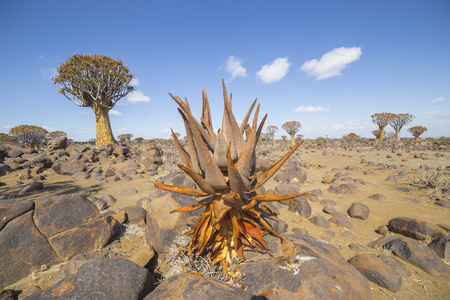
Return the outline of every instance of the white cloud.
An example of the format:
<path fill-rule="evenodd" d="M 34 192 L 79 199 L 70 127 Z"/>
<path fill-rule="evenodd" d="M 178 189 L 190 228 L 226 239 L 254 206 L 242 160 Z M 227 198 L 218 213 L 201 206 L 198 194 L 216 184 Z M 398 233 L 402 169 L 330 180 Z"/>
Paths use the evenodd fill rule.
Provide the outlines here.
<path fill-rule="evenodd" d="M 47 76 L 47 78 L 51 79 L 58 74 L 58 73 L 56 68 L 41 68 L 41 73 L 46 76 Z"/>
<path fill-rule="evenodd" d="M 136 78 L 134 78 L 130 81 L 129 85 L 135 86 L 135 87 L 139 85 L 139 80 Z"/>
<path fill-rule="evenodd" d="M 335 124 L 331 126 L 331 129 L 336 130 L 346 129 L 347 130 L 353 130 L 357 129 L 359 130 L 364 129 L 371 123 L 367 122 L 358 120 L 360 119 L 355 119 L 355 120 L 344 122 L 344 124 Z"/>
<path fill-rule="evenodd" d="M 311 121 L 314 123 L 321 123 L 326 121 L 328 119 L 323 118 L 321 119 Z"/>
<path fill-rule="evenodd" d="M 438 98 L 429 100 L 428 102 L 431 103 L 435 104 L 438 103 L 443 102 L 447 100 L 445 97 L 440 97 Z"/>
<path fill-rule="evenodd" d="M 247 77 L 248 75 L 246 70 L 242 65 L 243 60 L 240 59 L 230 55 L 226 63 L 225 70 L 225 71 L 231 75 L 230 80 L 232 80 L 237 77 Z"/>
<path fill-rule="evenodd" d="M 310 106 L 300 106 L 295 109 L 295 112 L 326 112 L 330 110 L 330 108 L 328 107 L 324 107 L 320 106 L 316 107 Z"/>
<path fill-rule="evenodd" d="M 343 47 L 339 47 L 341 48 L 336 48 L 325 54 L 319 59 L 321 60 L 314 59 L 307 61 L 302 65 L 301 70 L 305 72 L 310 76 L 316 77 L 316 80 L 320 80 L 331 77 L 338 76 L 342 76 L 341 71 L 346 68 L 348 64 L 355 61 L 359 59 L 362 53 L 361 48 L 359 47 L 353 47 L 349 48 Z"/>
<path fill-rule="evenodd" d="M 138 90 L 130 93 L 127 96 L 127 102 L 132 103 L 144 102 L 148 102 L 150 101 L 150 97 L 145 95 L 144 93 Z"/>
<path fill-rule="evenodd" d="M 440 111 L 438 110 L 432 110 L 434 111 L 425 112 L 421 113 L 421 118 L 424 119 L 432 119 L 438 117 L 440 115 Z"/>
<path fill-rule="evenodd" d="M 290 64 L 287 57 L 285 58 L 278 58 L 273 61 L 270 65 L 266 65 L 262 66 L 261 70 L 256 73 L 256 76 L 265 83 L 268 84 L 279 81 L 288 73 L 291 62 Z"/>
<path fill-rule="evenodd" d="M 345 129 L 345 125 L 339 124 L 335 124 L 331 126 L 331 129 L 335 130 L 344 129 Z"/>
<path fill-rule="evenodd" d="M 49 132 L 57 131 L 58 129 L 55 128 L 50 126 L 42 126 L 42 128 L 43 128 Z"/>
<path fill-rule="evenodd" d="M 122 113 L 116 110 L 113 110 L 113 109 L 109 111 L 110 116 L 111 115 L 115 115 L 118 116 L 122 115 Z"/>

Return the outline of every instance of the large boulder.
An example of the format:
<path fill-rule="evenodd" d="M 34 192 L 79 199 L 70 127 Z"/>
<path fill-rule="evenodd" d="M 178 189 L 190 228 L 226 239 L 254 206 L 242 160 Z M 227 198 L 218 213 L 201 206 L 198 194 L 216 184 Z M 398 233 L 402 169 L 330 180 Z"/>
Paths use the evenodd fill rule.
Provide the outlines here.
<path fill-rule="evenodd" d="M 61 175 L 73 175 L 78 172 L 84 171 L 86 168 L 86 166 L 84 162 L 80 160 L 71 160 L 67 161 L 59 161 L 55 162 L 52 166 L 52 169 L 57 173 Z"/>
<path fill-rule="evenodd" d="M 447 234 L 447 231 L 435 224 L 430 223 L 411 218 L 405 217 L 399 217 L 391 219 L 388 223 L 388 228 L 392 231 L 403 235 L 409 237 L 420 240 L 425 240 L 430 238 L 437 239 Z"/>
<path fill-rule="evenodd" d="M 51 266 L 61 262 L 52 248 L 45 236 L 38 230 L 33 222 L 33 212 L 31 211 L 17 217 L 9 222 L 0 232 L 0 290 L 9 285 L 25 277 L 34 270 L 39 269 L 42 265 Z"/>
<path fill-rule="evenodd" d="M 133 300 L 142 299 L 155 288 L 155 280 L 149 271 L 128 260 L 119 258 L 115 259 L 104 258 L 100 258 L 88 262 L 79 268 L 74 274 L 69 276 L 50 287 L 25 298 L 27 300 L 40 299 L 38 300 L 49 299 L 126 299 Z"/>
<path fill-rule="evenodd" d="M 2 163 L 0 163 L 0 176 L 3 176 L 9 174 L 12 170 L 10 166 L 6 164 Z"/>
<path fill-rule="evenodd" d="M 2 230 L 5 225 L 10 221 L 15 218 L 33 209 L 34 207 L 34 202 L 32 201 L 27 200 L 23 201 L 18 201 L 10 203 L 4 204 L 0 204 L 0 230 Z"/>
<path fill-rule="evenodd" d="M 48 151 L 51 151 L 59 149 L 66 149 L 68 145 L 68 142 L 67 137 L 63 136 L 65 137 L 61 137 L 53 139 L 48 141 L 47 144 Z"/>

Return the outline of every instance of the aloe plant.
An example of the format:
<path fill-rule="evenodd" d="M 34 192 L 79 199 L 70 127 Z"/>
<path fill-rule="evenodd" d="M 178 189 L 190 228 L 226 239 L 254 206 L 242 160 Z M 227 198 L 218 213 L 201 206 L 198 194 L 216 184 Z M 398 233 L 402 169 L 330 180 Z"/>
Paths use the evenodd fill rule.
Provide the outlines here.
<path fill-rule="evenodd" d="M 263 238 L 263 229 L 282 239 L 261 216 L 264 211 L 274 214 L 265 202 L 289 200 L 310 193 L 304 193 L 285 195 L 257 194 L 256 190 L 268 181 L 298 147 L 301 143 L 297 145 L 275 164 L 259 174 L 255 173 L 256 165 L 256 156 L 255 149 L 267 115 L 264 116 L 258 126 L 258 120 L 260 105 L 256 108 L 251 127 L 247 124 L 257 100 L 253 101 L 243 121 L 239 126 L 232 112 L 231 97 L 227 92 L 224 81 L 222 79 L 224 104 L 222 127 L 216 134 L 213 128 L 208 98 L 204 86 L 202 94 L 202 112 L 199 123 L 193 116 L 187 99 L 183 100 L 178 96 L 170 95 L 179 106 L 178 110 L 184 121 L 188 145 L 186 150 L 180 143 L 176 135 L 172 132 L 173 139 L 185 165 L 177 166 L 194 180 L 198 188 L 174 185 L 154 184 L 156 188 L 191 196 L 197 201 L 194 205 L 180 208 L 171 212 L 186 212 L 204 208 L 203 212 L 192 229 L 184 234 L 192 234 L 192 238 L 185 250 L 194 255 L 209 255 L 213 263 L 221 263 L 225 271 L 232 263 L 244 260 L 244 250 L 269 251 L 267 244 Z"/>

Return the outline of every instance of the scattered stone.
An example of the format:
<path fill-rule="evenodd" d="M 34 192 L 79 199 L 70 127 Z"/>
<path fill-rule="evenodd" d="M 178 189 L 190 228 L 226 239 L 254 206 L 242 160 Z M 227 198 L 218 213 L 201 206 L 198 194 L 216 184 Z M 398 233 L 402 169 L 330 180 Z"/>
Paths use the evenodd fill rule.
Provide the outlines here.
<path fill-rule="evenodd" d="M 330 184 L 335 183 L 336 179 L 334 176 L 327 175 L 326 177 L 325 175 L 322 179 L 322 183 L 326 184 Z"/>
<path fill-rule="evenodd" d="M 112 215 L 112 216 L 117 222 L 121 223 L 125 223 L 127 220 L 127 216 L 125 212 L 123 211 L 120 212 Z"/>
<path fill-rule="evenodd" d="M 432 241 L 428 246 L 429 247 L 436 252 L 437 255 L 443 259 L 447 261 L 450 261 L 450 235 L 446 235 L 446 236 L 441 237 Z"/>
<path fill-rule="evenodd" d="M 358 219 L 365 220 L 369 217 L 370 211 L 370 210 L 367 206 L 360 202 L 353 202 L 349 208 L 348 208 L 347 212 L 350 217 Z"/>
<path fill-rule="evenodd" d="M 387 226 L 385 225 L 380 225 L 379 227 L 378 225 L 377 231 L 379 234 L 384 235 L 388 234 L 389 232 L 389 230 Z"/>
<path fill-rule="evenodd" d="M 75 180 L 84 180 L 90 178 L 91 176 L 88 172 L 80 171 L 82 172 L 77 172 L 73 174 L 72 178 Z"/>
<path fill-rule="evenodd" d="M 6 164 L 2 163 L 0 163 L 0 176 L 4 176 L 10 173 L 12 170 L 10 166 Z"/>
<path fill-rule="evenodd" d="M 138 193 L 138 191 L 134 188 L 126 188 L 122 190 L 117 194 L 122 195 L 130 195 Z"/>
<path fill-rule="evenodd" d="M 443 229 L 437 225 L 430 223 L 411 218 L 405 217 L 398 217 L 390 220 L 388 224 L 388 228 L 392 231 L 403 235 L 409 237 L 420 240 L 425 240 L 431 237 L 433 239 L 437 239 L 446 235 L 448 233 Z"/>
<path fill-rule="evenodd" d="M 36 181 L 32 181 L 21 189 L 18 193 L 18 195 L 24 195 L 28 193 L 37 191 L 45 189 L 44 188 L 44 184 L 41 182 Z"/>
<path fill-rule="evenodd" d="M 376 200 L 382 202 L 383 202 L 387 200 L 385 196 L 381 194 L 377 194 L 379 193 L 375 194 L 374 194 L 368 197 L 369 199 Z"/>
<path fill-rule="evenodd" d="M 130 224 L 138 224 L 142 219 L 145 223 L 146 219 L 147 211 L 143 208 L 139 206 L 133 206 L 131 207 L 127 207 L 123 208 L 118 212 L 125 212 L 127 216 L 127 219 Z"/>
<path fill-rule="evenodd" d="M 386 288 L 395 293 L 399 291 L 401 287 L 402 283 L 402 278 L 400 274 L 388 265 L 374 254 L 360 254 L 355 256 L 347 261 L 356 268 L 360 272 L 369 280 L 377 284 L 382 287 Z"/>
<path fill-rule="evenodd" d="M 110 205 L 116 202 L 116 200 L 113 196 L 109 194 L 104 194 L 106 195 L 103 195 L 101 199 L 104 200 Z"/>
<path fill-rule="evenodd" d="M 411 190 L 409 188 L 405 187 L 396 187 L 393 189 L 403 192 L 408 192 Z"/>
<path fill-rule="evenodd" d="M 408 277 L 409 275 L 409 273 L 404 263 L 403 263 L 394 257 L 381 254 L 377 256 L 393 269 L 403 277 Z"/>
<path fill-rule="evenodd" d="M 349 239 L 354 240 L 356 238 L 354 234 L 352 233 L 354 232 L 349 231 L 345 231 L 340 235 L 343 237 L 345 237 Z"/>
<path fill-rule="evenodd" d="M 328 205 L 326 205 L 323 209 L 324 212 L 329 214 L 333 214 L 336 213 L 336 209 L 332 206 Z"/>
<path fill-rule="evenodd" d="M 308 219 L 311 223 L 315 225 L 326 229 L 330 227 L 330 225 L 328 221 L 322 216 L 318 215 L 320 216 L 315 216 Z"/>
<path fill-rule="evenodd" d="M 338 184 L 334 183 L 332 184 L 331 184 L 327 190 L 329 192 L 334 194 L 338 194 L 343 193 L 343 190 L 342 189 Z"/>
<path fill-rule="evenodd" d="M 308 235 L 308 231 L 304 228 L 302 228 L 294 227 L 293 229 L 292 227 L 292 232 L 295 234 L 304 235 Z"/>
<path fill-rule="evenodd" d="M 63 136 L 65 137 L 56 138 L 48 141 L 47 144 L 48 151 L 51 151 L 59 149 L 66 149 L 68 145 L 68 142 L 67 137 Z"/>
<path fill-rule="evenodd" d="M 368 250 L 369 249 L 365 246 L 357 243 L 350 243 L 348 247 L 352 250 L 358 252 L 367 252 Z"/>
<path fill-rule="evenodd" d="M 64 161 L 56 162 L 52 165 L 52 169 L 57 173 L 61 175 L 72 175 L 78 172 L 84 171 L 86 168 L 86 164 L 83 162 L 79 160 L 71 160 L 67 161 Z"/>
<path fill-rule="evenodd" d="M 107 168 L 103 173 L 104 177 L 111 177 L 116 175 L 116 173 L 114 169 L 112 168 Z"/>

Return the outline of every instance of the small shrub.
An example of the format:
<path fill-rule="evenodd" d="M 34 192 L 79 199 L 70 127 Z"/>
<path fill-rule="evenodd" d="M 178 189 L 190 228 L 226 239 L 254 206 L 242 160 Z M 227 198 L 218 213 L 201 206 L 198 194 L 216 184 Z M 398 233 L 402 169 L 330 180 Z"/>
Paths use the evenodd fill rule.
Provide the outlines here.
<path fill-rule="evenodd" d="M 449 176 L 445 174 L 445 168 L 441 167 L 425 167 L 422 166 L 418 167 L 413 168 L 416 174 L 416 177 L 412 179 L 412 185 L 417 187 L 420 189 L 427 189 L 427 194 L 432 198 L 440 197 L 445 195 L 448 196 L 450 192 L 450 180 Z"/>
<path fill-rule="evenodd" d="M 316 137 L 316 142 L 320 144 L 327 142 L 326 141 L 326 139 L 322 137 L 318 137 L 317 139 Z"/>

